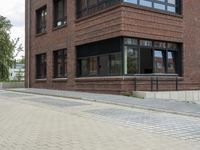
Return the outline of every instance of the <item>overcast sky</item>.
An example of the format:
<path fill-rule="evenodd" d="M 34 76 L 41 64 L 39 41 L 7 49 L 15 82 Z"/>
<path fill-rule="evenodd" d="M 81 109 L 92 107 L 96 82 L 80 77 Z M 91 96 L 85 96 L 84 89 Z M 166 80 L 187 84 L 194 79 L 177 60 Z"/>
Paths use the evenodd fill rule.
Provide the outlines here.
<path fill-rule="evenodd" d="M 24 48 L 24 35 L 25 35 L 24 31 L 25 25 L 24 26 L 25 18 L 24 20 L 25 12 L 25 0 L 0 0 L 0 15 L 7 17 L 11 22 L 13 26 L 11 32 L 12 36 L 11 34 L 12 39 L 20 37 L 20 44 L 21 42 Z M 21 53 L 20 55 L 22 55 Z"/>

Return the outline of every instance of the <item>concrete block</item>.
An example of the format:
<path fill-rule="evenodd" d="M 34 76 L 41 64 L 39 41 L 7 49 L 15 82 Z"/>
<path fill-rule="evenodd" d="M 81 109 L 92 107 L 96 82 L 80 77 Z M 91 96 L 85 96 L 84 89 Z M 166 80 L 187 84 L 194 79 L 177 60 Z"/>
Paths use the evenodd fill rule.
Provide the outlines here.
<path fill-rule="evenodd" d="M 186 91 L 186 99 L 184 100 L 189 101 L 193 102 L 194 100 L 193 91 Z"/>
<path fill-rule="evenodd" d="M 156 92 L 155 94 L 157 99 L 170 99 L 170 93 L 168 92 Z"/>
<path fill-rule="evenodd" d="M 146 94 L 145 98 L 150 99 L 155 99 L 156 97 L 156 96 L 155 92 L 146 92 Z"/>
<path fill-rule="evenodd" d="M 193 91 L 194 98 L 194 102 L 198 102 L 199 100 L 199 92 L 197 91 Z"/>
<path fill-rule="evenodd" d="M 179 91 L 177 92 L 178 94 L 178 100 L 181 101 L 186 101 L 186 92 L 184 91 Z"/>
<path fill-rule="evenodd" d="M 170 99 L 177 100 L 178 100 L 178 92 L 176 91 L 172 91 L 168 93 L 170 93 Z"/>

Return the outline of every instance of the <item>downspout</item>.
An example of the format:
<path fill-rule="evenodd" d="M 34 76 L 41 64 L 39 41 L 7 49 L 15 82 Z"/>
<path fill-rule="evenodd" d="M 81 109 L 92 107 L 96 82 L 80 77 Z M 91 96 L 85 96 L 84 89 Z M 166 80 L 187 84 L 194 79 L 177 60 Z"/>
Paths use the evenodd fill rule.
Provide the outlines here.
<path fill-rule="evenodd" d="M 27 21 L 27 25 L 26 29 L 27 28 L 25 32 L 28 32 L 26 33 L 27 35 L 27 51 L 26 49 L 27 55 L 27 66 L 29 66 L 25 69 L 27 69 L 27 82 L 28 80 L 27 84 L 27 88 L 30 88 L 30 59 L 29 61 L 30 55 L 30 48 L 31 50 L 30 43 L 30 34 L 31 36 L 30 31 L 30 27 L 31 29 L 30 23 L 31 25 L 30 21 L 31 23 L 30 17 L 31 19 L 31 5 L 30 0 L 27 0 L 27 5 L 25 6 L 29 7 L 26 9 L 28 9 L 27 12 L 27 19 L 26 17 Z"/>

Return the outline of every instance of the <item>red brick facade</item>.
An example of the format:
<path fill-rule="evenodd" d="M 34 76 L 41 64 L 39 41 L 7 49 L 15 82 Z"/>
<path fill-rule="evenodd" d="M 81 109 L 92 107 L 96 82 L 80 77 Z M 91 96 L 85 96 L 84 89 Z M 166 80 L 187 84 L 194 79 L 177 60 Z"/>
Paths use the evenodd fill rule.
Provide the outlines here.
<path fill-rule="evenodd" d="M 130 4 L 119 4 L 105 9 L 89 16 L 78 19 L 76 19 L 76 7 L 75 1 L 67 0 L 67 23 L 64 27 L 56 29 L 53 28 L 53 24 L 52 1 L 46 0 L 26 0 L 26 87 L 44 88 L 68 90 L 75 90 L 96 92 L 117 93 L 136 90 L 150 90 L 151 84 L 151 77 L 127 77 L 123 76 L 111 77 L 88 77 L 76 78 L 76 46 L 84 44 L 116 37 L 124 36 L 166 41 L 182 43 L 182 76 L 178 78 L 178 86 L 180 90 L 187 89 L 200 89 L 200 63 L 199 59 L 200 55 L 200 3 L 195 0 L 183 0 L 182 5 L 182 11 L 181 15 L 174 15 L 146 8 L 140 8 Z M 53 50 L 67 48 L 68 77 L 65 79 L 53 79 Z M 47 33 L 40 35 L 36 35 L 35 25 L 36 25 L 35 11 L 39 8 L 47 4 Z M 36 80 L 35 55 L 41 53 L 47 53 L 47 79 L 43 80 Z M 158 83 L 159 87 L 159 90 L 175 90 L 175 77 L 172 82 L 168 81 Z M 163 80 L 168 80 L 168 77 L 162 77 Z M 139 78 L 137 82 L 135 81 L 135 78 Z M 134 84 L 137 83 L 137 88 Z M 154 90 L 156 85 L 154 84 Z"/>

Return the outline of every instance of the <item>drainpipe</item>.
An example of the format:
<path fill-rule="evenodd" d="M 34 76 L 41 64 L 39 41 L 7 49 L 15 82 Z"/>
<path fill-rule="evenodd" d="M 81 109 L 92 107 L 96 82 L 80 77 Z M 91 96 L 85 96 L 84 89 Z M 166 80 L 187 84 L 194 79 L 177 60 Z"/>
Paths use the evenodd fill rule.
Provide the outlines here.
<path fill-rule="evenodd" d="M 29 61 L 30 55 L 30 47 L 31 49 L 30 44 L 30 34 L 31 36 L 30 32 L 31 24 L 30 26 L 31 22 L 31 19 L 30 21 L 31 15 L 31 3 L 30 1 L 32 0 L 27 0 L 26 3 L 27 1 L 26 7 L 27 7 L 29 8 L 25 8 L 27 14 L 26 16 L 27 22 L 26 20 L 27 26 L 25 32 L 27 34 L 26 39 L 27 37 L 27 41 L 26 45 L 27 43 L 26 49 L 27 47 L 26 51 L 27 55 L 26 53 L 27 61 L 27 66 L 29 67 L 26 67 L 27 71 L 27 82 L 28 80 L 27 85 L 27 87 L 30 88 L 30 68 L 29 70 L 30 66 L 30 59 Z"/>

